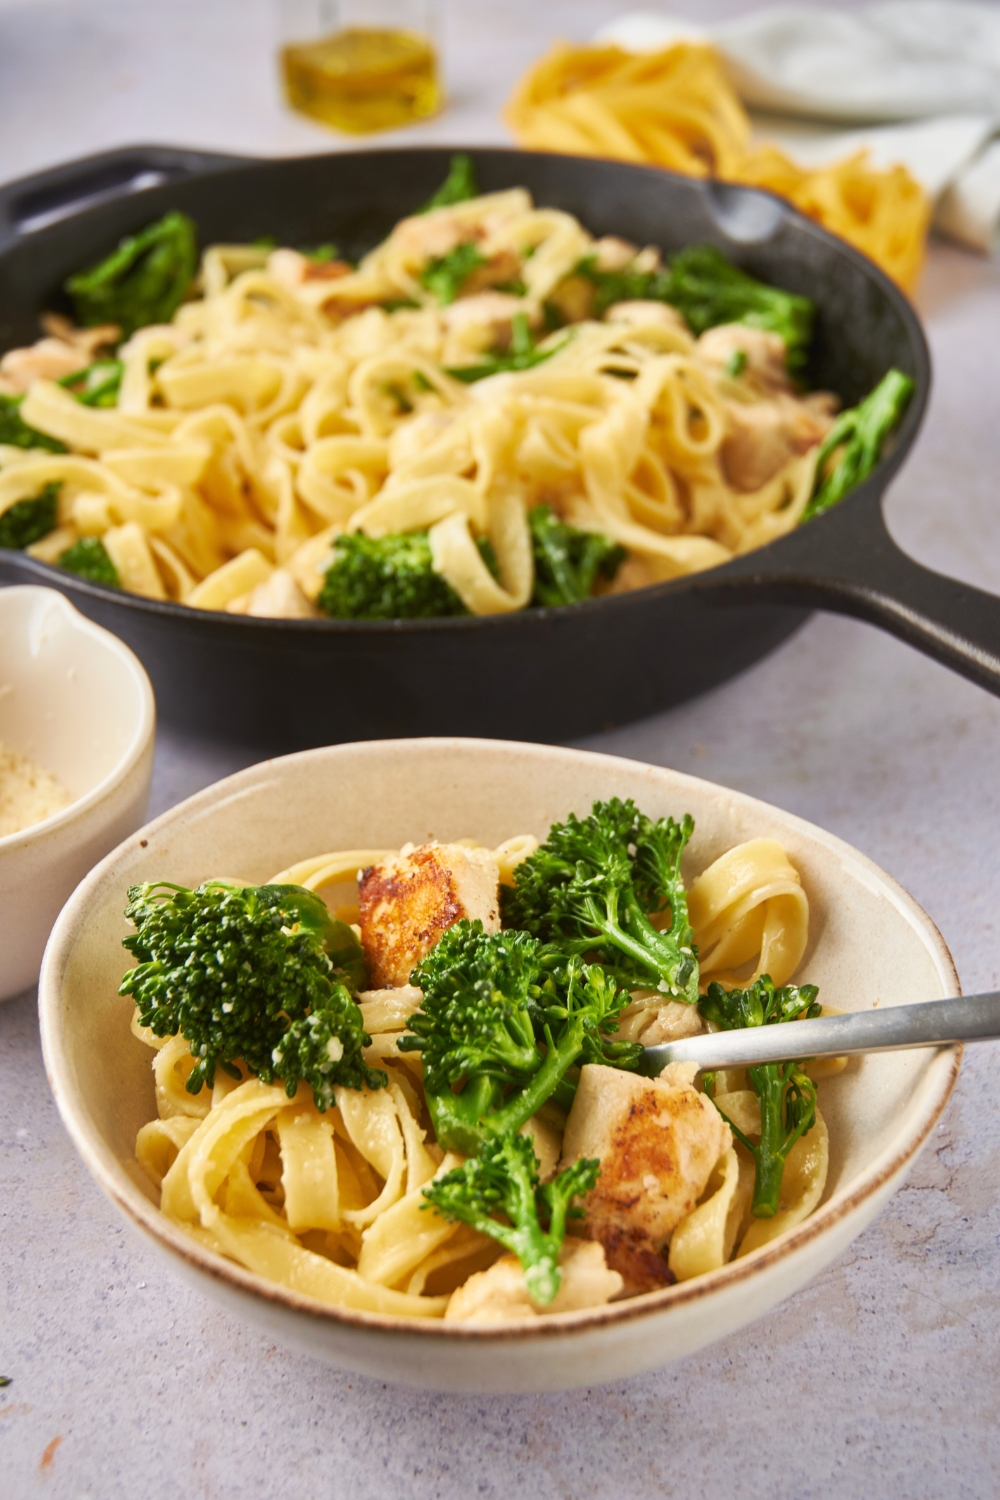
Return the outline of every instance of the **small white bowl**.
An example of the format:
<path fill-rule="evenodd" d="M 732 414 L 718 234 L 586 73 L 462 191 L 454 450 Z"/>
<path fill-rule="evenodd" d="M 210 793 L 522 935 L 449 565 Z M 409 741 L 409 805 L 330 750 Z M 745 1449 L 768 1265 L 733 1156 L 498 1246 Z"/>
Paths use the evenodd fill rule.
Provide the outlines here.
<path fill-rule="evenodd" d="M 48 1076 L 65 1124 L 94 1177 L 119 1207 L 198 1288 L 282 1341 L 380 1380 L 451 1391 L 528 1392 L 613 1381 L 676 1360 L 762 1316 L 832 1261 L 871 1220 L 902 1181 L 948 1098 L 958 1071 L 960 1048 L 867 1056 L 819 1086 L 832 1146 L 825 1198 L 811 1218 L 758 1251 L 703 1277 L 606 1307 L 491 1328 L 382 1316 L 332 1308 L 267 1281 L 203 1248 L 159 1212 L 139 1184 L 133 1151 L 137 1130 L 156 1115 L 149 1051 L 130 1031 L 131 1005 L 116 994 L 129 957 L 121 948 L 127 885 L 160 878 L 191 885 L 217 873 L 258 883 L 312 853 L 472 836 L 491 846 L 519 831 L 544 836 L 553 820 L 588 811 L 594 798 L 631 797 L 653 817 L 690 811 L 696 820 L 688 874 L 696 873 L 732 845 L 757 836 L 780 840 L 800 872 L 811 906 L 810 943 L 800 970 L 831 1004 L 848 1011 L 956 995 L 958 980 L 947 949 L 932 922 L 903 890 L 861 853 L 802 820 L 744 795 L 671 771 L 606 756 L 542 746 L 451 738 L 341 745 L 261 763 L 191 797 L 130 838 L 83 882 L 58 918 L 44 958 L 39 991 L 42 1040 Z"/>
<path fill-rule="evenodd" d="M 35 586 L 0 588 L 0 740 L 59 778 L 75 800 L 55 815 L 0 840 L 0 1002 L 30 987 L 37 977 L 45 943 L 58 912 L 81 878 L 109 851 L 141 823 L 148 804 L 155 734 L 155 705 L 150 681 L 136 656 L 112 634 L 87 620 L 57 591 Z"/>

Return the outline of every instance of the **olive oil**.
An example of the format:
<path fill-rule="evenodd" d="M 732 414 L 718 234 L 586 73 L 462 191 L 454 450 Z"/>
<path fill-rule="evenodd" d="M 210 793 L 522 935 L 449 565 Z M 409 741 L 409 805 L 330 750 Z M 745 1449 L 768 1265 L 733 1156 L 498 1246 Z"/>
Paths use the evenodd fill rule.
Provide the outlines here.
<path fill-rule="evenodd" d="M 428 38 L 412 31 L 350 27 L 311 42 L 290 44 L 282 50 L 281 59 L 286 96 L 292 107 L 344 132 L 363 133 L 401 126 L 436 113 L 442 103 L 436 51 Z"/>

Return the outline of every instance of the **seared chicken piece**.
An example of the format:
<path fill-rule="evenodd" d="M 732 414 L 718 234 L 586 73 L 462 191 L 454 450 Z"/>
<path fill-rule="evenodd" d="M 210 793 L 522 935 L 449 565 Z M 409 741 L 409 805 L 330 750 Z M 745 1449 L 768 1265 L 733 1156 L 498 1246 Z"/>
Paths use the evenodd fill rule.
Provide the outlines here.
<path fill-rule="evenodd" d="M 500 931 L 498 865 L 487 850 L 444 844 L 429 844 L 416 847 L 407 844 L 400 853 L 362 871 L 359 881 L 359 906 L 362 944 L 368 961 L 373 989 L 407 984 L 414 967 L 452 925 L 464 918 L 481 920 L 488 933 Z"/>
<path fill-rule="evenodd" d="M 636 256 L 638 247 L 630 242 L 616 236 L 605 236 L 595 241 L 592 247 L 595 266 L 598 271 L 605 272 L 621 271 L 632 264 Z"/>
<path fill-rule="evenodd" d="M 790 460 L 820 443 L 829 429 L 836 403 L 826 392 L 803 398 L 796 397 L 786 367 L 786 344 L 777 334 L 739 324 L 721 324 L 704 332 L 696 342 L 696 352 L 705 362 L 723 368 L 734 356 L 744 355 L 744 371 L 754 392 L 766 398 L 755 402 L 725 399 L 728 432 L 721 449 L 722 465 L 728 482 L 740 491 L 751 492 L 761 488 Z"/>
<path fill-rule="evenodd" d="M 773 399 L 750 403 L 732 400 L 724 401 L 729 432 L 721 447 L 722 464 L 729 483 L 740 491 L 751 492 L 760 488 L 793 458 L 801 455 L 822 441 L 831 425 L 832 417 L 815 402 L 806 403 L 778 391 Z"/>
<path fill-rule="evenodd" d="M 521 261 L 516 251 L 509 249 L 502 249 L 486 260 L 485 264 L 475 267 L 463 283 L 459 295 L 463 298 L 477 296 L 492 288 L 516 281 L 521 274 Z"/>
<path fill-rule="evenodd" d="M 583 1157 L 600 1159 L 602 1172 L 593 1191 L 583 1200 L 587 1238 L 602 1242 L 608 1265 L 622 1274 L 627 1293 L 647 1291 L 673 1280 L 662 1252 L 676 1226 L 696 1205 L 721 1154 L 730 1145 L 730 1131 L 709 1098 L 692 1087 L 695 1064 L 673 1064 L 658 1079 L 647 1079 L 615 1069 L 592 1064 L 584 1066 L 565 1132 L 561 1169 Z"/>
<path fill-rule="evenodd" d="M 556 1174 L 561 1150 L 561 1139 L 559 1133 L 547 1122 L 537 1115 L 533 1115 L 520 1129 L 520 1134 L 531 1137 L 534 1152 L 539 1164 L 539 1175 L 541 1183 L 547 1182 Z"/>
<path fill-rule="evenodd" d="M 605 321 L 628 324 L 632 326 L 656 326 L 669 328 L 690 337 L 690 333 L 683 317 L 675 308 L 662 302 L 636 299 L 612 304 L 604 314 Z"/>
<path fill-rule="evenodd" d="M 463 296 L 441 310 L 441 317 L 448 332 L 477 349 L 486 349 L 509 343 L 513 317 L 520 312 L 526 312 L 521 298 L 499 291 L 485 291 L 473 296 Z"/>
<path fill-rule="evenodd" d="M 775 333 L 737 323 L 717 325 L 705 331 L 696 342 L 696 352 L 707 363 L 723 367 L 736 355 L 741 354 L 745 357 L 744 371 L 763 385 L 776 390 L 792 391 L 792 387 L 786 367 L 786 346 L 784 340 Z"/>
<path fill-rule="evenodd" d="M 520 1262 L 512 1255 L 505 1255 L 486 1271 L 474 1274 L 451 1295 L 444 1320 L 489 1324 L 602 1306 L 622 1291 L 623 1283 L 620 1275 L 606 1266 L 604 1252 L 599 1244 L 567 1236 L 560 1253 L 561 1286 L 553 1302 L 542 1309 L 529 1298 Z"/>
<path fill-rule="evenodd" d="M 401 252 L 407 263 L 417 267 L 428 261 L 446 256 L 461 244 L 481 236 L 481 226 L 472 226 L 461 216 L 446 208 L 422 215 L 416 215 L 401 221 L 393 232 L 392 239 L 395 247 Z"/>
<path fill-rule="evenodd" d="M 94 362 L 102 351 L 111 351 L 120 342 L 121 330 L 116 324 L 108 324 L 85 328 L 76 327 L 69 319 L 59 314 L 49 313 L 42 315 L 41 322 L 44 332 L 48 337 L 68 344 L 86 355 L 88 362 Z"/>
<path fill-rule="evenodd" d="M 76 330 L 68 320 L 50 313 L 42 319 L 47 336 L 32 345 L 8 351 L 0 361 L 0 394 L 19 395 L 27 392 L 33 382 L 39 379 L 57 380 L 86 368 L 95 360 L 100 349 L 116 342 L 120 332 L 116 325 L 105 325 L 91 329 Z"/>
<path fill-rule="evenodd" d="M 338 259 L 318 260 L 289 248 L 280 248 L 270 253 L 267 260 L 267 270 L 277 281 L 293 290 L 309 281 L 341 279 L 352 273 L 352 267 L 347 263 Z"/>
<path fill-rule="evenodd" d="M 40 379 L 58 380 L 87 367 L 92 362 L 81 351 L 58 339 L 44 338 L 31 346 L 10 351 L 0 361 L 0 389 L 4 394 L 17 395 L 27 392 L 33 382 Z"/>
<path fill-rule="evenodd" d="M 704 1028 L 697 1006 L 674 1000 L 663 1003 L 655 1003 L 660 998 L 650 995 L 633 1000 L 622 1012 L 615 1038 L 641 1042 L 643 1046 L 651 1046 L 678 1040 L 701 1033 Z"/>

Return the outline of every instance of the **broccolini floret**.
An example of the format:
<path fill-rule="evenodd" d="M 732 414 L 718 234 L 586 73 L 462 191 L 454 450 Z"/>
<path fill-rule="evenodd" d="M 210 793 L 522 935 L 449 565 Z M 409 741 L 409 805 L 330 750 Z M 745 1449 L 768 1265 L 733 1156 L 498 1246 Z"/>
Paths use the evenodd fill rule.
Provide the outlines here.
<path fill-rule="evenodd" d="M 25 449 L 39 449 L 54 453 L 65 453 L 67 449 L 65 444 L 25 423 L 19 412 L 24 396 L 11 396 L 0 393 L 0 445 L 14 446 Z"/>
<path fill-rule="evenodd" d="M 859 405 L 842 412 L 834 422 L 819 449 L 814 492 L 803 514 L 803 520 L 808 520 L 830 509 L 867 478 L 881 458 L 885 444 L 900 422 L 914 390 L 914 380 L 893 367 Z M 827 460 L 836 453 L 836 460 L 830 472 L 825 472 Z"/>
<path fill-rule="evenodd" d="M 532 602 L 535 606 L 554 606 L 578 602 L 592 597 L 598 579 L 612 581 L 627 555 L 623 547 L 602 535 L 577 529 L 560 520 L 547 505 L 533 507 L 528 516 L 535 564 L 535 579 Z"/>
<path fill-rule="evenodd" d="M 188 292 L 197 268 L 197 241 L 194 221 L 176 210 L 121 241 L 114 252 L 98 263 L 69 277 L 64 288 L 74 306 L 77 322 L 84 326 L 116 324 L 125 339 L 141 327 L 169 321 Z"/>
<path fill-rule="evenodd" d="M 352 992 L 365 984 L 366 968 L 361 947 L 351 928 L 331 917 L 322 899 L 295 885 L 244 887 L 213 880 L 193 890 L 166 881 L 131 887 L 125 915 L 138 930 L 122 941 L 138 962 L 122 979 L 118 993 L 134 997 L 140 1022 L 158 1036 L 184 1035 L 196 1062 L 186 1085 L 191 1092 L 213 1085 L 217 1068 L 239 1078 L 238 1059 L 266 1083 L 279 1078 L 292 1098 L 301 1080 L 311 1085 L 318 1109 L 325 1110 L 335 1102 L 335 1087 L 383 1086 L 387 1076 L 365 1064 L 362 1048 L 371 1044 Z"/>
<path fill-rule="evenodd" d="M 337 538 L 317 604 L 331 617 L 362 619 L 432 618 L 464 615 L 468 611 L 457 594 L 434 568 L 427 530 L 371 538 L 360 532 L 346 533 Z M 497 577 L 496 559 L 489 539 L 481 536 L 475 542 L 489 571 Z"/>
<path fill-rule="evenodd" d="M 601 1167 L 596 1159 L 580 1159 L 549 1182 L 539 1187 L 539 1165 L 529 1138 L 512 1130 L 486 1142 L 477 1156 L 423 1188 L 423 1197 L 448 1220 L 461 1222 L 498 1241 L 520 1259 L 528 1292 L 535 1304 L 546 1306 L 552 1303 L 562 1283 L 558 1257 L 565 1238 L 567 1217 L 580 1213 L 571 1206 L 573 1198 L 593 1190 Z"/>
<path fill-rule="evenodd" d="M 372 538 L 360 532 L 342 534 L 335 543 L 333 557 L 317 602 L 323 611 L 332 617 L 361 619 L 430 618 L 466 614 L 465 606 L 449 585 L 434 569 L 427 530 Z"/>
<path fill-rule="evenodd" d="M 121 587 L 121 582 L 117 569 L 100 538 L 88 536 L 79 539 L 59 556 L 58 565 L 84 579 L 111 587 Z"/>
<path fill-rule="evenodd" d="M 463 920 L 452 926 L 413 972 L 410 980 L 424 992 L 420 1010 L 408 1019 L 409 1032 L 399 1040 L 400 1051 L 421 1051 L 428 1108 L 438 1141 L 444 1148 L 474 1155 L 486 1141 L 522 1126 L 550 1097 L 569 1105 L 574 1091 L 565 1074 L 580 1061 L 599 1061 L 613 1066 L 635 1067 L 643 1049 L 637 1044 L 610 1040 L 629 996 L 600 965 L 584 965 L 577 956 L 546 948 L 526 932 L 485 933 L 481 922 Z"/>
<path fill-rule="evenodd" d="M 682 853 L 693 831 L 693 820 L 687 815 L 678 823 L 669 817 L 655 821 L 638 811 L 632 799 L 594 803 L 591 813 L 581 820 L 571 813 L 565 822 L 553 824 L 545 842 L 514 870 L 514 886 L 500 888 L 504 926 L 520 928 L 575 953 L 591 954 L 611 966 L 620 984 L 657 989 L 666 997 L 694 1004 L 698 995 L 698 967 L 680 868 Z"/>
<path fill-rule="evenodd" d="M 666 268 L 640 273 L 628 267 L 616 272 L 599 271 L 593 257 L 584 258 L 575 271 L 596 286 L 594 313 L 599 316 L 615 302 L 637 299 L 663 301 L 677 308 L 696 336 L 718 324 L 737 322 L 778 334 L 785 342 L 787 367 L 794 372 L 806 364 L 812 340 L 816 307 L 809 298 L 767 285 L 737 267 L 714 246 L 693 246 L 674 254 Z"/>
<path fill-rule="evenodd" d="M 755 1182 L 751 1213 L 758 1218 L 772 1218 L 778 1211 L 785 1162 L 794 1144 L 814 1126 L 816 1115 L 816 1088 L 799 1061 L 767 1063 L 747 1069 L 750 1081 L 760 1103 L 761 1127 L 759 1142 L 753 1142 L 720 1110 L 736 1136 L 754 1157 Z M 727 992 L 719 982 L 712 982 L 698 1006 L 703 1017 L 723 1030 L 778 1024 L 819 1015 L 818 988 L 813 985 L 775 987 L 769 976 L 763 975 L 748 989 L 735 988 Z"/>
<path fill-rule="evenodd" d="M 22 550 L 49 534 L 56 525 L 58 497 L 61 486 L 57 481 L 45 485 L 38 496 L 17 501 L 0 515 L 0 548 Z"/>

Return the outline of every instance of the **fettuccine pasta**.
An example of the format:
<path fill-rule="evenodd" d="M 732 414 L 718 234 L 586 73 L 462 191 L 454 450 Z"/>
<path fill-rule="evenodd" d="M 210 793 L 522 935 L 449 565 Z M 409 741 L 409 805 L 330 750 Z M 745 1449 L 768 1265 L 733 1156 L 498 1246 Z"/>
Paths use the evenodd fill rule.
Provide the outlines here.
<path fill-rule="evenodd" d="M 683 41 L 655 53 L 633 55 L 613 45 L 576 47 L 560 42 L 525 74 L 506 107 L 506 120 L 519 143 L 533 149 L 604 157 L 656 165 L 697 178 L 711 176 L 773 191 L 872 258 L 906 290 L 913 291 L 923 265 L 931 202 L 920 185 L 902 165 L 879 171 L 862 151 L 828 166 L 804 169 L 771 143 L 752 143 L 750 120 L 711 46 Z"/>
<path fill-rule="evenodd" d="M 308 617 L 322 612 L 372 617 L 390 606 L 333 602 L 323 583 L 340 539 L 425 536 L 432 573 L 445 586 L 446 602 L 422 611 L 487 615 L 647 584 L 709 569 L 797 527 L 821 478 L 816 464 L 837 403 L 827 392 L 803 393 L 791 378 L 783 336 L 753 322 L 708 327 L 697 338 L 677 309 L 634 288 L 662 268 L 658 250 L 593 236 L 569 213 L 535 205 L 527 191 L 515 187 L 407 217 L 356 266 L 280 248 L 216 245 L 204 251 L 195 297 L 181 303 L 169 323 L 142 327 L 117 349 L 122 368 L 116 405 L 90 405 L 45 372 L 49 340 L 17 353 L 18 412 L 30 435 L 0 449 L 0 519 L 49 492 L 58 496 L 53 528 L 26 548 L 34 557 L 82 570 L 74 549 L 101 544 L 111 579 L 143 597 L 228 613 Z M 544 594 L 531 518 L 540 508 L 606 548 L 574 593 Z M 65 453 L 29 446 L 33 433 Z"/>

